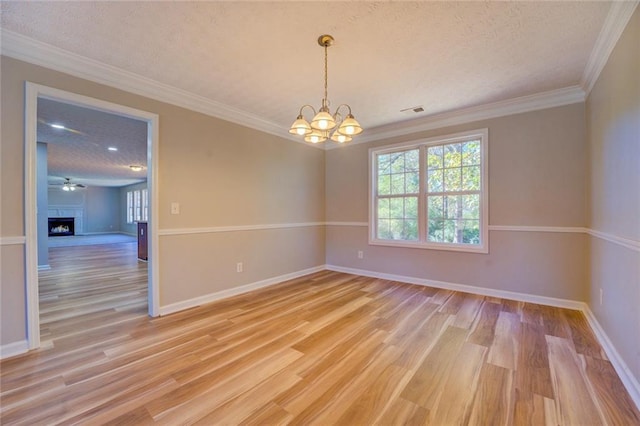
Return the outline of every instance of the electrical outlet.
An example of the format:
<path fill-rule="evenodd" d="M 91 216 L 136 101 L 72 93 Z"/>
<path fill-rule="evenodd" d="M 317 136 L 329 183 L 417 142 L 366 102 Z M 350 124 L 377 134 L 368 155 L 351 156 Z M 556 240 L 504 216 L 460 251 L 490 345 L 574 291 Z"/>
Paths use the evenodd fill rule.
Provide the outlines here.
<path fill-rule="evenodd" d="M 363 251 L 358 251 L 357 256 L 358 254 L 358 259 L 363 259 Z"/>
<path fill-rule="evenodd" d="M 171 205 L 171 214 L 176 215 L 180 213 L 180 207 L 179 203 L 175 202 L 172 202 Z"/>
<path fill-rule="evenodd" d="M 603 290 L 604 289 L 600 288 L 600 305 L 604 304 L 603 303 Z"/>
<path fill-rule="evenodd" d="M 236 266 L 236 270 L 238 273 L 243 272 L 243 264 L 242 262 L 238 262 Z"/>

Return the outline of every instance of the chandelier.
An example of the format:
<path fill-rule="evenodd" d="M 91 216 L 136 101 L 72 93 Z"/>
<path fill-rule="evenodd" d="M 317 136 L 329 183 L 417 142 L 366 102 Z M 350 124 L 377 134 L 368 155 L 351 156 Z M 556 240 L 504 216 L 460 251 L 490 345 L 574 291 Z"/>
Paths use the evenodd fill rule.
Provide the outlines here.
<path fill-rule="evenodd" d="M 333 114 L 331 114 L 327 92 L 328 82 L 327 48 L 333 44 L 334 38 L 330 35 L 321 35 L 318 39 L 318 44 L 324 48 L 324 96 L 321 107 L 317 112 L 311 105 L 305 104 L 300 109 L 299 115 L 290 128 L 289 133 L 304 137 L 305 142 L 316 143 L 323 142 L 330 137 L 331 140 L 340 143 L 350 142 L 354 136 L 361 133 L 363 129 L 352 114 L 351 107 L 345 103 L 338 106 Z M 314 116 L 310 123 L 307 121 L 303 114 L 304 108 L 310 108 L 313 112 Z M 339 111 L 347 112 L 344 117 Z"/>

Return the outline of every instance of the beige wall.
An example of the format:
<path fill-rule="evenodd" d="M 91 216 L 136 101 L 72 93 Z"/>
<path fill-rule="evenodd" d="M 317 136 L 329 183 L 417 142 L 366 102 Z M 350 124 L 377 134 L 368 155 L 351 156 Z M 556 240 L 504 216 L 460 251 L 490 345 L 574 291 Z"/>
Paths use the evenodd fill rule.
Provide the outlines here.
<path fill-rule="evenodd" d="M 637 242 L 634 249 L 591 236 L 589 305 L 610 339 L 636 379 L 640 382 L 640 251 L 637 247 L 640 239 L 640 27 L 640 7 L 635 12 L 618 42 L 587 100 L 588 145 L 590 156 L 590 199 L 589 208 L 591 229 Z M 603 292 L 603 303 L 599 304 L 601 288 Z"/>
<path fill-rule="evenodd" d="M 5 57 L 1 57 L 2 180 L 1 237 L 23 236 L 24 116 L 24 80 L 158 114 L 160 118 L 158 185 L 159 190 L 160 230 L 221 227 L 225 226 L 317 222 L 324 221 L 324 151 L 198 113 Z M 196 234 L 160 237 L 160 302 L 161 306 L 325 264 L 324 226 L 307 228 L 247 231 L 221 234 Z M 0 345 L 25 340 L 25 317 L 24 246 L 2 246 L 2 333 Z M 244 273 L 227 273 L 240 261 L 246 262 Z M 169 215 L 171 202 L 180 202 L 181 214 Z M 228 244 L 234 245 L 229 256 Z"/>
<path fill-rule="evenodd" d="M 586 186 L 585 113 L 583 103 L 504 117 L 365 144 L 349 146 L 328 151 L 326 156 L 327 222 L 366 222 L 368 218 L 368 148 L 481 128 L 489 128 L 489 225 L 580 227 L 586 226 Z M 587 295 L 584 283 L 586 278 L 587 240 L 583 234 L 569 233 L 490 231 L 490 253 L 486 255 L 433 250 L 368 246 L 367 227 L 357 226 L 331 225 L 327 233 L 327 263 L 332 265 L 523 293 L 574 300 L 586 300 Z M 357 250 L 364 251 L 364 260 L 357 259 Z"/>

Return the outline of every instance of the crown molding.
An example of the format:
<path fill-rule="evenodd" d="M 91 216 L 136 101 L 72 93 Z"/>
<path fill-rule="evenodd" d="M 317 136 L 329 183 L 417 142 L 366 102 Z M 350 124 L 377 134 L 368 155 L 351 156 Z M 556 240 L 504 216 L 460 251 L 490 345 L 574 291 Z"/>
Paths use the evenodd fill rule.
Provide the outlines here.
<path fill-rule="evenodd" d="M 2 28 L 1 35 L 1 54 L 16 59 L 44 67 L 142 96 L 188 109 L 228 121 L 286 139 L 304 143 L 290 135 L 280 126 L 255 115 L 246 112 L 192 93 L 119 68 L 68 51 Z"/>
<path fill-rule="evenodd" d="M 609 57 L 638 5 L 639 1 L 614 1 L 612 4 L 585 68 L 580 84 L 588 96 L 591 91 L 608 60 Z"/>
<path fill-rule="evenodd" d="M 521 113 L 584 102 L 586 98 L 584 90 L 579 86 L 571 86 L 564 88 L 540 93 L 457 110 L 433 115 L 420 119 L 391 124 L 370 129 L 364 137 L 358 135 L 358 140 L 348 143 L 351 145 L 363 143 L 435 129 Z M 326 149 L 333 149 L 341 147 L 337 145 L 326 146 Z"/>

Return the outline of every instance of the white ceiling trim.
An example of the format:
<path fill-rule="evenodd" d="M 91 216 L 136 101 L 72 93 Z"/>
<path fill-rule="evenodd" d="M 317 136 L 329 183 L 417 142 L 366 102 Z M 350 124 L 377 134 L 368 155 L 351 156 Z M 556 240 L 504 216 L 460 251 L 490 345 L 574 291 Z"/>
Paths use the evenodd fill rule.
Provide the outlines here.
<path fill-rule="evenodd" d="M 610 9 L 585 68 L 580 84 L 586 94 L 590 93 L 620 37 L 639 3 L 639 1 L 629 1 L 613 2 Z"/>
<path fill-rule="evenodd" d="M 2 54 L 13 58 L 41 66 L 125 91 L 199 112 L 241 125 L 271 134 L 297 141 L 278 125 L 267 121 L 262 118 L 209 99 L 116 67 L 79 55 L 2 28 L 1 36 L 2 40 L 1 49 Z"/>
<path fill-rule="evenodd" d="M 372 129 L 368 133 L 349 143 L 351 145 L 416 133 L 424 131 L 510 115 L 561 106 L 585 101 L 585 93 L 579 85 L 541 93 L 483 105 L 463 109 L 429 116 L 422 119 L 382 126 Z M 340 144 L 327 145 L 327 149 L 339 148 Z"/>
<path fill-rule="evenodd" d="M 122 90 L 199 112 L 283 138 L 308 145 L 304 141 L 290 134 L 280 126 L 254 115 L 229 106 L 122 69 L 76 54 L 5 29 L 1 29 L 1 53 L 7 56 Z M 414 120 L 382 126 L 368 130 L 349 145 L 409 134 L 437 128 L 580 102 L 584 101 L 586 96 L 585 83 L 590 88 L 597 77 L 635 8 L 639 2 L 614 3 L 595 47 L 584 75 L 585 84 L 512 99 L 434 115 Z M 334 143 L 326 143 L 311 146 L 322 149 L 338 148 L 342 146 Z M 604 59 L 595 60 L 606 53 Z M 605 46 L 609 46 L 608 54 Z"/>

